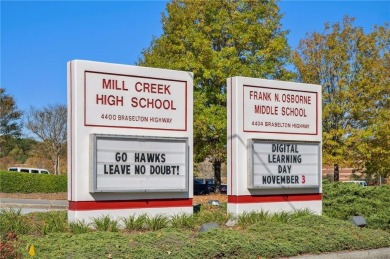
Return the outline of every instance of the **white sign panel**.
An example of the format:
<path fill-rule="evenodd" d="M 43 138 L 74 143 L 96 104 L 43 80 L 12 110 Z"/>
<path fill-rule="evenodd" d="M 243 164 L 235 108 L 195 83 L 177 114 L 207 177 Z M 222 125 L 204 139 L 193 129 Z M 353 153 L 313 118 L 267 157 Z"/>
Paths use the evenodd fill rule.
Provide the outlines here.
<path fill-rule="evenodd" d="M 99 126 L 125 128 L 132 128 L 164 130 L 187 131 L 187 81 L 131 75 L 126 75 L 89 71 L 85 71 L 84 93 L 85 97 L 85 126 Z"/>
<path fill-rule="evenodd" d="M 188 146 L 187 139 L 167 138 L 140 138 L 121 136 L 99 135 L 92 134 L 91 137 L 91 143 L 93 143 L 92 154 L 91 182 L 90 191 L 93 192 L 157 192 L 183 192 L 188 190 Z"/>
<path fill-rule="evenodd" d="M 311 188 L 319 186 L 321 168 L 320 163 L 320 143 L 286 142 L 273 142 L 257 140 L 249 140 L 249 153 L 248 164 L 249 162 L 248 188 L 256 189 L 269 188 Z"/>
<path fill-rule="evenodd" d="M 304 91 L 288 89 L 249 85 L 243 85 L 243 132 L 274 133 L 279 134 L 294 134 L 317 135 L 319 130 L 318 125 L 318 93 L 314 91 Z"/>

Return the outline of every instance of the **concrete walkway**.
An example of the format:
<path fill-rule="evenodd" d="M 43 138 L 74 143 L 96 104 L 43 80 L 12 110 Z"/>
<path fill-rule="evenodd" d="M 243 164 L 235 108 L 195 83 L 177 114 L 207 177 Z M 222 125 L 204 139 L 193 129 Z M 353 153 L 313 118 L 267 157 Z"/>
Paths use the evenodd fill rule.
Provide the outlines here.
<path fill-rule="evenodd" d="M 68 201 L 66 200 L 52 200 L 30 199 L 25 199 L 5 198 L 1 198 L 0 201 L 0 209 L 12 208 L 17 209 L 21 209 L 22 214 L 26 214 L 32 212 L 43 212 L 55 210 L 67 210 L 68 208 Z"/>
<path fill-rule="evenodd" d="M 390 259 L 390 248 L 381 248 L 379 249 L 366 250 L 339 252 L 322 254 L 318 255 L 306 255 L 291 257 L 287 257 L 283 259 Z"/>

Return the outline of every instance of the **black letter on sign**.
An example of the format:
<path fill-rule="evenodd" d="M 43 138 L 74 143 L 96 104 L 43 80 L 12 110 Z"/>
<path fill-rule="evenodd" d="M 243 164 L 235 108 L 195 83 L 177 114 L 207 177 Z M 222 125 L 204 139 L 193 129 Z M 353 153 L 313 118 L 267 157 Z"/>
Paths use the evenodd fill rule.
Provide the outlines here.
<path fill-rule="evenodd" d="M 122 153 L 122 156 L 118 151 L 115 155 L 115 159 L 118 163 L 119 162 L 122 160 L 124 162 L 128 161 L 127 160 L 127 155 L 126 153 Z"/>

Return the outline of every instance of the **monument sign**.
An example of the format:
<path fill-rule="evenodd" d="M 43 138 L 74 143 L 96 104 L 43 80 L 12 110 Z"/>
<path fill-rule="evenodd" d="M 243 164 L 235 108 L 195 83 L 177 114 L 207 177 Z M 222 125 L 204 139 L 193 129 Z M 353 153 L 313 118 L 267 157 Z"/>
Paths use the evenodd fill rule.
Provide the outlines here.
<path fill-rule="evenodd" d="M 322 210 L 321 187 L 321 145 L 322 141 L 321 112 L 321 86 L 317 85 L 240 77 L 234 77 L 227 80 L 228 92 L 228 211 L 236 214 L 256 210 L 265 210 L 273 212 L 294 210 L 307 208 L 316 213 L 320 214 Z"/>
<path fill-rule="evenodd" d="M 193 137 L 193 122 L 192 73 L 186 72 L 88 61 L 77 60 L 68 62 L 68 180 L 69 220 L 89 220 L 100 215 L 108 215 L 113 218 L 146 213 L 153 215 L 161 214 L 172 215 L 182 213 L 192 213 Z"/>

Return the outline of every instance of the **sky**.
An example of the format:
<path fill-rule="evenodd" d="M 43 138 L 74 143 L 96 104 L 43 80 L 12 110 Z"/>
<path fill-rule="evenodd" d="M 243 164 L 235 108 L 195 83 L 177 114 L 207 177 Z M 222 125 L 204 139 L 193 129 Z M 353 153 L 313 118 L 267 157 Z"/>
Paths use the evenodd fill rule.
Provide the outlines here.
<path fill-rule="evenodd" d="M 166 1 L 35 1 L 1 0 L 0 4 L 1 16 L 1 64 L 0 87 L 6 89 L 6 93 L 13 96 L 19 109 L 26 112 L 30 107 L 39 108 L 51 105 L 67 103 L 67 62 L 75 59 L 134 65 L 141 56 L 142 50 L 150 46 L 153 37 L 158 37 L 162 34 L 161 15 L 165 10 Z M 390 20 L 390 1 L 299 1 L 283 0 L 278 4 L 284 16 L 282 20 L 282 28 L 289 31 L 288 41 L 292 49 L 296 48 L 300 40 L 304 38 L 308 32 L 323 32 L 325 22 L 335 23 L 341 21 L 344 14 L 356 18 L 355 25 L 364 27 L 365 32 L 370 32 L 375 25 L 383 25 Z"/>

